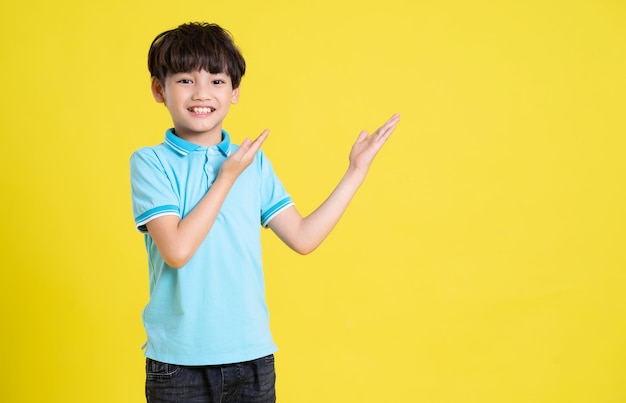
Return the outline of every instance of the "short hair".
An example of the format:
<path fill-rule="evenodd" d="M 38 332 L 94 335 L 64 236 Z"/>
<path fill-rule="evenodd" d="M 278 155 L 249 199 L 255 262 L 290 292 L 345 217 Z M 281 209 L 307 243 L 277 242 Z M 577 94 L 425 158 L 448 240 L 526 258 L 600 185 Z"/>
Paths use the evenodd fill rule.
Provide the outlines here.
<path fill-rule="evenodd" d="M 168 75 L 201 70 L 205 70 L 212 74 L 224 73 L 230 76 L 233 88 L 238 88 L 246 68 L 245 61 L 241 53 L 235 44 L 232 35 L 227 31 L 216 24 L 200 22 L 194 22 L 181 25 L 174 29 L 166 31 L 156 36 L 151 45 L 148 54 L 148 68 L 152 77 L 157 78 L 162 84 Z"/>

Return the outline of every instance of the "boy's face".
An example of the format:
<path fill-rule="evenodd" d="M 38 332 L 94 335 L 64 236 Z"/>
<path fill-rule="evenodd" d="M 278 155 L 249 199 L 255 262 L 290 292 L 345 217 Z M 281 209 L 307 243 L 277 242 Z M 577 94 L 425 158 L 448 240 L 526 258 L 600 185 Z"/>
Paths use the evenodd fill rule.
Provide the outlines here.
<path fill-rule="evenodd" d="M 167 76 L 164 83 L 159 82 L 156 78 L 152 78 L 152 91 L 155 101 L 165 103 L 172 118 L 176 135 L 193 143 L 207 146 L 219 143 L 221 139 L 222 123 L 228 112 L 231 104 L 237 103 L 239 96 L 239 88 L 233 89 L 229 75 L 222 73 L 212 74 L 204 70 L 184 73 L 179 73 Z"/>

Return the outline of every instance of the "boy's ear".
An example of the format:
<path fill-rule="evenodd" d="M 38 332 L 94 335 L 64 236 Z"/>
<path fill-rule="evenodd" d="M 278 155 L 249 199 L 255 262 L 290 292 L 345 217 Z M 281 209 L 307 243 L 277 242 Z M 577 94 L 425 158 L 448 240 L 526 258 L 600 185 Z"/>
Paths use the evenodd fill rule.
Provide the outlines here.
<path fill-rule="evenodd" d="M 239 101 L 240 87 L 236 87 L 238 88 L 233 89 L 233 92 L 231 100 L 231 104 L 237 104 Z"/>
<path fill-rule="evenodd" d="M 156 77 L 152 77 L 151 82 L 151 88 L 153 96 L 156 102 L 160 103 L 164 103 L 165 99 L 163 93 L 163 88 L 160 82 Z"/>

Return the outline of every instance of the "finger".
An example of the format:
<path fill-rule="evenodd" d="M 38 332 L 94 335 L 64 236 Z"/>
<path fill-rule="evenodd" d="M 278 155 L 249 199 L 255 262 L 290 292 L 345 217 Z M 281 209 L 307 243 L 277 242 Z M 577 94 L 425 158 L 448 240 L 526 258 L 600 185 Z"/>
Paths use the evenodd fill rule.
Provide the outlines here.
<path fill-rule="evenodd" d="M 254 141 L 254 143 L 257 143 L 262 144 L 268 136 L 270 131 L 269 129 L 265 129 Z"/>
<path fill-rule="evenodd" d="M 389 120 L 388 119 L 382 127 L 381 125 L 381 129 L 386 129 L 390 127 L 395 127 L 399 121 L 400 119 L 400 115 L 398 114 L 394 114 Z"/>
<path fill-rule="evenodd" d="M 400 119 L 400 115 L 399 113 L 395 113 L 390 117 L 386 123 L 386 125 L 389 124 L 396 124 Z"/>
<path fill-rule="evenodd" d="M 376 135 L 377 139 L 384 139 L 388 138 L 395 129 L 397 124 L 400 119 L 400 114 L 394 114 L 387 122 L 377 130 Z"/>
<path fill-rule="evenodd" d="M 246 150 L 251 147 L 257 145 L 260 147 L 260 145 L 264 142 L 267 137 L 269 133 L 269 129 L 266 129 L 253 141 L 249 138 L 244 139 L 244 140 L 240 146 L 240 149 L 242 149 Z"/>
<path fill-rule="evenodd" d="M 265 129 L 253 142 L 250 138 L 246 138 L 239 148 L 238 152 L 241 152 L 243 159 L 245 156 L 252 155 L 256 154 L 265 140 L 269 134 L 269 129 Z"/>
<path fill-rule="evenodd" d="M 251 143 L 250 150 L 251 151 L 255 153 L 259 150 L 262 145 L 267 138 L 269 134 L 269 129 L 266 129 Z"/>
<path fill-rule="evenodd" d="M 380 142 L 385 142 L 391 135 L 394 131 L 396 127 L 395 125 L 388 127 L 383 131 L 380 133 L 377 139 Z"/>
<path fill-rule="evenodd" d="M 368 131 L 364 130 L 360 132 L 357 138 L 356 143 L 359 143 L 363 141 L 367 138 L 369 134 Z"/>
<path fill-rule="evenodd" d="M 382 146 L 387 140 L 391 135 L 395 129 L 396 125 L 392 125 L 392 126 L 381 128 L 373 135 L 373 142 L 379 146 Z"/>

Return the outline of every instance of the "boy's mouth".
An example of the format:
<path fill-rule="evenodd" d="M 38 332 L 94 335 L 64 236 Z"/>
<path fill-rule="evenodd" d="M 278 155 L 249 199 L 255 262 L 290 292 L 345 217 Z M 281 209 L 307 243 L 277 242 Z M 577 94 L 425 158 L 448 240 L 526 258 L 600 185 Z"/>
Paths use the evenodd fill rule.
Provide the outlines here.
<path fill-rule="evenodd" d="M 207 107 L 193 107 L 188 109 L 190 111 L 197 114 L 207 114 L 215 111 L 215 108 Z"/>

